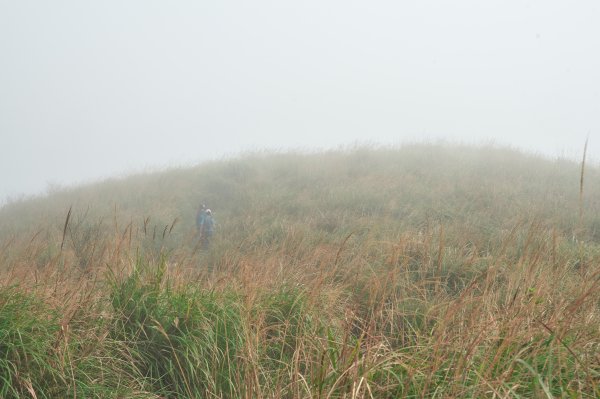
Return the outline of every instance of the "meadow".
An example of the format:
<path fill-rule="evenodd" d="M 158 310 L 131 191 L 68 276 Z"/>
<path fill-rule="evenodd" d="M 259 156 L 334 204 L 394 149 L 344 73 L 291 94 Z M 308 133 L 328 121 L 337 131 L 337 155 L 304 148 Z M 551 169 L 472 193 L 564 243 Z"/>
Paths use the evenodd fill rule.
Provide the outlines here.
<path fill-rule="evenodd" d="M 600 397 L 600 169 L 579 164 L 565 159 L 550 159 L 508 148 L 443 144 L 412 144 L 395 148 L 360 147 L 313 153 L 254 153 L 190 167 L 112 179 L 93 184 L 55 190 L 47 195 L 19 200 L 0 207 L 0 398 L 595 398 Z M 208 251 L 201 248 L 195 233 L 194 216 L 202 201 L 213 210 L 218 228 Z"/>

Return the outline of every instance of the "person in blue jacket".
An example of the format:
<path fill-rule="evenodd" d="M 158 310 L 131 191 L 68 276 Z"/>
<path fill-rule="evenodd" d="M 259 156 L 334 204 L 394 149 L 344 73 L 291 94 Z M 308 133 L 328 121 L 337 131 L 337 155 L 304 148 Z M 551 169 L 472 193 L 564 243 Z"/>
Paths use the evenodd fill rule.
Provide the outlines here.
<path fill-rule="evenodd" d="M 212 211 L 203 204 L 197 215 L 196 223 L 201 242 L 203 247 L 207 248 L 210 242 L 210 240 L 214 232 L 214 225 L 215 223 L 212 215 Z"/>
<path fill-rule="evenodd" d="M 197 212 L 196 217 L 196 225 L 197 231 L 200 235 L 202 231 L 202 225 L 203 225 L 206 212 L 206 208 L 207 209 L 205 204 L 201 204 Z"/>

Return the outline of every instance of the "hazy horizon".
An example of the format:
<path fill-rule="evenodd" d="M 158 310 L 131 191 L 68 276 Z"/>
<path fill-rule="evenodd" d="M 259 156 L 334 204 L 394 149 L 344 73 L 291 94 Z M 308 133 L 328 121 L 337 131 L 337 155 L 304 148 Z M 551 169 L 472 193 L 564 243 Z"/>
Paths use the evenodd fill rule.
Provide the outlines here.
<path fill-rule="evenodd" d="M 187 165 L 253 150 L 328 149 L 355 143 L 397 144 L 438 139 L 474 144 L 492 142 L 546 155 L 580 159 L 588 135 L 590 160 L 600 159 L 600 53 L 600 5 L 590 0 L 573 3 L 557 1 L 491 1 L 461 0 L 450 3 L 431 1 L 408 2 L 310 1 L 208 2 L 110 1 L 85 3 L 72 0 L 0 2 L 0 163 L 0 204 L 9 197 L 42 193 L 51 185 L 70 185 L 152 169 Z"/>

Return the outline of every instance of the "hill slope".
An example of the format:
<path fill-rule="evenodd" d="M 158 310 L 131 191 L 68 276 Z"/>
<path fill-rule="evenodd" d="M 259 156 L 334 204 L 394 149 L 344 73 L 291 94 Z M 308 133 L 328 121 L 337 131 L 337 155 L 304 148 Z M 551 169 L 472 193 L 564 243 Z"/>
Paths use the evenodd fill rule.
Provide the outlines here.
<path fill-rule="evenodd" d="M 379 397 L 598 396 L 600 324 L 600 171 L 590 167 L 585 173 L 584 202 L 579 201 L 580 166 L 571 162 L 546 159 L 502 148 L 437 145 L 412 145 L 399 148 L 362 148 L 311 154 L 257 154 L 181 169 L 102 182 L 8 205 L 0 209 L 0 269 L 4 277 L 0 295 L 0 322 L 9 343 L 0 362 L 0 377 L 7 382 L 0 391 L 1 397 L 18 397 L 34 390 L 38 397 L 196 397 L 212 395 L 219 397 Z M 195 211 L 202 201 L 214 210 L 218 229 L 209 250 L 200 249 L 194 229 Z"/>
<path fill-rule="evenodd" d="M 464 225 L 481 226 L 488 229 L 510 228 L 518 219 L 536 217 L 566 231 L 578 225 L 580 165 L 562 160 L 553 161 L 507 149 L 462 147 L 443 145 L 412 145 L 396 149 L 364 148 L 318 154 L 253 154 L 237 159 L 214 162 L 187 169 L 176 169 L 158 173 L 111 180 L 96 184 L 68 189 L 45 196 L 7 205 L 0 210 L 0 221 L 4 232 L 36 228 L 47 223 L 63 222 L 70 205 L 76 214 L 85 214 L 92 218 L 116 216 L 126 221 L 150 218 L 160 224 L 170 223 L 177 218 L 182 230 L 192 230 L 195 212 L 199 203 L 205 202 L 216 211 L 222 225 L 233 226 L 246 219 L 270 220 L 277 217 L 292 222 L 302 222 L 315 229 L 326 226 L 328 230 L 353 228 L 360 218 L 370 219 L 376 225 L 392 223 L 397 226 L 415 227 L 428 222 L 450 220 Z M 596 238 L 595 227 L 600 219 L 600 197 L 599 170 L 587 168 L 584 197 L 585 223 L 592 238 Z"/>

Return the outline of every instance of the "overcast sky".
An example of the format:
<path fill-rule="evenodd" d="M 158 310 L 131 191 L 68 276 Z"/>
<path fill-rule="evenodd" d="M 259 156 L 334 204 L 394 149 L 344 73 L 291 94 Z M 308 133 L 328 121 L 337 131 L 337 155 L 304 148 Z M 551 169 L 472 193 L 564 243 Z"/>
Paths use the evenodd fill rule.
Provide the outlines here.
<path fill-rule="evenodd" d="M 490 140 L 548 154 L 579 156 L 587 134 L 590 138 L 590 156 L 600 159 L 600 3 L 596 0 L 563 1 L 551 0 L 437 0 L 354 1 L 350 0 L 243 1 L 57 0 L 0 0 L 0 203 L 4 197 L 43 192 L 51 184 L 69 185 L 156 167 L 183 165 L 254 149 L 325 148 L 357 142 L 400 143 L 410 140 L 444 138 L 472 143 Z"/>

